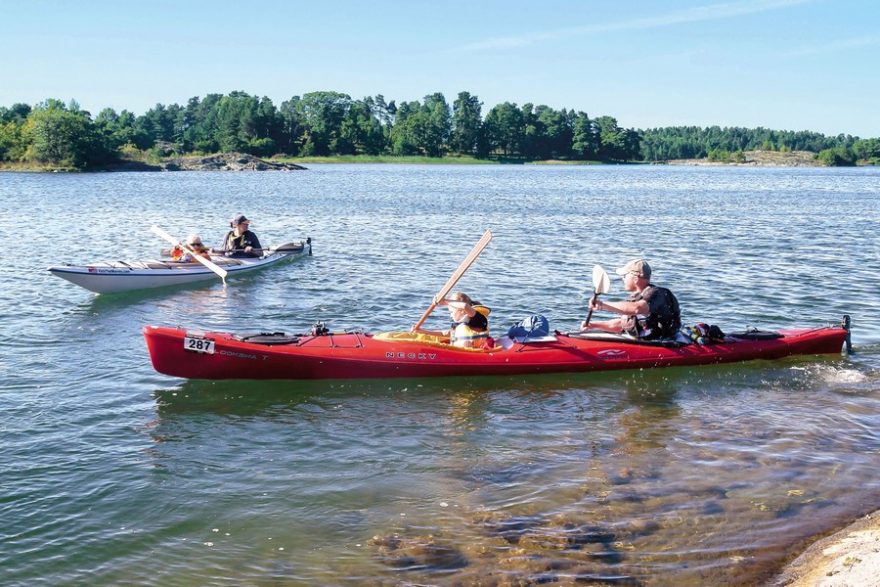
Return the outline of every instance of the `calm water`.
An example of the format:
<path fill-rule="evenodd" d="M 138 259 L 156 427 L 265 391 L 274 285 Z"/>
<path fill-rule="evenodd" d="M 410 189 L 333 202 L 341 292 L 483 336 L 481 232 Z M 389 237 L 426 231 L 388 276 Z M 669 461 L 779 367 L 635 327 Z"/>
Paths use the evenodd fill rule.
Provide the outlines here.
<path fill-rule="evenodd" d="M 0 174 L 0 201 L 5 219 L 0 317 L 6 339 L 0 357 L 0 584 L 90 585 L 565 584 L 581 581 L 653 585 L 755 584 L 764 581 L 811 539 L 880 506 L 880 210 L 880 171 L 868 169 L 709 169 L 658 167 L 499 167 L 317 166 L 307 172 L 54 175 Z M 150 366 L 140 330 L 146 323 L 235 330 L 305 331 L 319 319 L 334 329 L 405 330 L 418 316 L 487 226 L 496 237 L 460 285 L 492 308 L 495 332 L 530 313 L 545 313 L 558 330 L 573 328 L 583 317 L 593 263 L 610 269 L 634 256 L 647 255 L 655 268 L 655 281 L 675 288 L 687 322 L 707 321 L 728 330 L 824 324 L 852 314 L 857 355 L 607 375 L 357 382 L 186 382 L 158 375 Z M 47 274 L 46 266 L 67 262 L 155 257 L 163 244 L 147 230 L 154 223 L 179 236 L 197 230 L 207 241 L 220 242 L 227 218 L 239 210 L 251 217 L 261 241 L 276 243 L 312 235 L 316 256 L 230 282 L 102 298 Z"/>

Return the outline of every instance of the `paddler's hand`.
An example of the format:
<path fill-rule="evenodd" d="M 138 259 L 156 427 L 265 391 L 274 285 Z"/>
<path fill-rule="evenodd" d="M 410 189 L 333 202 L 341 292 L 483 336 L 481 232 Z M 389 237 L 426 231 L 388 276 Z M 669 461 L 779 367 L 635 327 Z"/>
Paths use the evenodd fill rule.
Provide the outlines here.
<path fill-rule="evenodd" d="M 595 311 L 600 310 L 602 309 L 604 305 L 602 301 L 598 299 L 591 299 L 589 306 L 591 310 Z"/>

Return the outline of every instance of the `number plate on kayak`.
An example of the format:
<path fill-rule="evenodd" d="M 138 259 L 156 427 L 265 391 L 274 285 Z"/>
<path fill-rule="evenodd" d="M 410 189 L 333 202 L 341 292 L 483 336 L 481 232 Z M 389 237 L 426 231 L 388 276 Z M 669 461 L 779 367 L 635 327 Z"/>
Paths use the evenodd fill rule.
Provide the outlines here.
<path fill-rule="evenodd" d="M 206 339 L 187 336 L 184 337 L 184 349 L 200 353 L 210 354 L 214 354 L 215 346 L 215 341 Z"/>

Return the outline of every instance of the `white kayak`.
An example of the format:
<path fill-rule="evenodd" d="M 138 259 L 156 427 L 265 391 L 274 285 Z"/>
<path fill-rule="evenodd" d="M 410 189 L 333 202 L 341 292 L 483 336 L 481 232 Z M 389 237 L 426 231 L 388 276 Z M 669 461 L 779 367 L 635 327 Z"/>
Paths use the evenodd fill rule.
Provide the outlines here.
<path fill-rule="evenodd" d="M 144 261 L 112 261 L 92 263 L 87 265 L 68 265 L 48 267 L 52 274 L 96 293 L 102 294 L 126 292 L 136 290 L 194 283 L 218 278 L 217 274 L 207 267 L 199 263 L 180 263 L 164 260 L 148 260 Z M 211 255 L 211 261 L 226 270 L 229 276 L 254 270 L 273 265 L 285 260 L 312 254 L 311 238 L 305 240 L 272 247 L 261 257 L 251 257 L 235 258 L 218 255 Z"/>

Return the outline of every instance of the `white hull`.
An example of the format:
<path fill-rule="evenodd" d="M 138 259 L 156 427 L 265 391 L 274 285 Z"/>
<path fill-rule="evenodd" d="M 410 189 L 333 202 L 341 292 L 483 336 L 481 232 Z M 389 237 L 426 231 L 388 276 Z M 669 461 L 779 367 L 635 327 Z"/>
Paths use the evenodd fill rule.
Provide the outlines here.
<path fill-rule="evenodd" d="M 219 279 L 213 271 L 198 263 L 177 263 L 162 261 L 121 262 L 101 262 L 82 266 L 73 265 L 55 266 L 47 268 L 52 274 L 91 291 L 101 294 L 116 293 L 153 288 L 180 285 Z M 283 260 L 311 254 L 311 244 L 305 242 L 296 248 L 286 244 L 283 250 L 274 251 L 262 258 L 244 258 L 228 259 L 224 257 L 211 257 L 213 261 L 228 272 L 227 277 L 273 265 Z"/>

